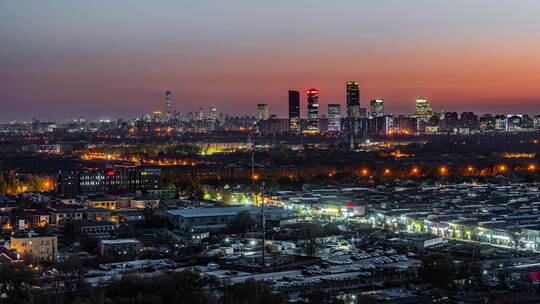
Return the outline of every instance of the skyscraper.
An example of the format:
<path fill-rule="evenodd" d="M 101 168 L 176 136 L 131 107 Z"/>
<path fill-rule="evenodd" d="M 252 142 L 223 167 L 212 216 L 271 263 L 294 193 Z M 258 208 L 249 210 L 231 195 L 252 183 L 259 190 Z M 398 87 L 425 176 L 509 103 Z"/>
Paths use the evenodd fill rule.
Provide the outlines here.
<path fill-rule="evenodd" d="M 372 117 L 380 117 L 384 116 L 384 100 L 382 99 L 372 99 L 370 103 L 370 113 Z"/>
<path fill-rule="evenodd" d="M 341 130 L 341 108 L 340 104 L 329 104 L 328 107 L 328 131 L 333 132 L 340 132 Z"/>
<path fill-rule="evenodd" d="M 288 92 L 289 108 L 289 131 L 295 133 L 300 131 L 300 95 L 298 91 L 293 91 L 289 90 Z"/>
<path fill-rule="evenodd" d="M 268 108 L 268 104 L 257 104 L 257 117 L 259 121 L 267 120 L 269 116 Z"/>
<path fill-rule="evenodd" d="M 200 121 L 202 121 L 204 117 L 204 113 L 203 108 L 199 108 L 195 113 L 195 120 Z"/>
<path fill-rule="evenodd" d="M 215 105 L 210 105 L 209 118 L 209 120 L 213 123 L 215 123 L 217 119 L 217 109 Z"/>
<path fill-rule="evenodd" d="M 312 132 L 319 132 L 319 91 L 313 88 L 308 90 L 307 91 L 307 131 Z"/>
<path fill-rule="evenodd" d="M 431 107 L 426 98 L 422 97 L 418 97 L 420 98 L 417 98 L 415 106 L 416 106 L 416 111 L 414 117 L 416 118 L 417 124 L 417 131 L 419 132 L 423 132 L 428 122 L 433 115 L 433 112 Z"/>
<path fill-rule="evenodd" d="M 349 132 L 355 133 L 359 133 L 359 121 L 361 117 L 360 108 L 360 94 L 359 89 L 358 82 L 352 81 L 346 82 L 346 98 L 348 125 Z"/>
<path fill-rule="evenodd" d="M 167 121 L 171 120 L 172 116 L 171 102 L 172 96 L 172 91 L 165 91 L 165 111 L 166 119 Z"/>

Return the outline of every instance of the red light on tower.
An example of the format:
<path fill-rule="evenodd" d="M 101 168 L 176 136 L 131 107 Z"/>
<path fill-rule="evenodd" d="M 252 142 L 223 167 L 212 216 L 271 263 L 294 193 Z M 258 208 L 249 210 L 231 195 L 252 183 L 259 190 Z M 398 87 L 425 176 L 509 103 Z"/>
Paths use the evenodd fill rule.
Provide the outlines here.
<path fill-rule="evenodd" d="M 112 177 L 116 175 L 116 172 L 114 171 L 107 171 L 106 174 L 107 176 Z"/>
<path fill-rule="evenodd" d="M 310 95 L 315 95 L 319 93 L 320 92 L 316 89 L 309 89 L 308 91 L 307 89 L 307 94 Z"/>

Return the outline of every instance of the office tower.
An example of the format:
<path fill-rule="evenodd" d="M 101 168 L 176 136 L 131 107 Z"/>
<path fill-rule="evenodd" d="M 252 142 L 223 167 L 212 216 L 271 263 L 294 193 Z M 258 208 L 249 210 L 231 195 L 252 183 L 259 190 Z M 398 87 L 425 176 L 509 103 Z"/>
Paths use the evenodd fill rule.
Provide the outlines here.
<path fill-rule="evenodd" d="M 215 122 L 217 119 L 217 109 L 215 105 L 210 105 L 210 109 L 208 118 L 209 118 L 210 121 Z"/>
<path fill-rule="evenodd" d="M 414 115 L 417 121 L 417 131 L 419 132 L 423 132 L 428 122 L 433 115 L 433 112 L 431 107 L 426 98 L 422 97 L 419 97 L 416 101 L 416 110 L 415 115 Z"/>
<path fill-rule="evenodd" d="M 257 104 L 257 119 L 260 121 L 267 120 L 269 116 L 268 108 L 268 104 Z"/>
<path fill-rule="evenodd" d="M 359 133 L 359 121 L 361 117 L 360 110 L 360 95 L 358 82 L 350 81 L 346 83 L 346 98 L 348 125 L 349 132 L 354 133 Z"/>
<path fill-rule="evenodd" d="M 165 91 L 165 110 L 166 120 L 168 121 L 172 119 L 171 101 L 172 97 L 172 91 Z"/>
<path fill-rule="evenodd" d="M 384 103 L 383 99 L 372 99 L 370 103 L 370 113 L 372 117 L 380 117 L 384 116 Z"/>
<path fill-rule="evenodd" d="M 159 122 L 161 121 L 162 115 L 161 111 L 155 111 L 154 113 L 153 111 L 152 118 L 152 122 Z"/>
<path fill-rule="evenodd" d="M 307 127 L 307 131 L 312 132 L 319 132 L 319 91 L 313 88 L 308 90 L 307 91 L 307 120 L 308 124 Z"/>
<path fill-rule="evenodd" d="M 416 114 L 432 113 L 432 109 L 427 101 L 427 99 L 423 97 L 419 97 L 416 101 Z"/>
<path fill-rule="evenodd" d="M 465 128 L 473 129 L 477 129 L 479 124 L 478 116 L 472 112 L 463 112 L 460 117 L 460 121 L 461 123 L 460 127 Z"/>
<path fill-rule="evenodd" d="M 536 129 L 540 129 L 540 115 L 536 115 L 535 117 L 534 115 L 533 122 L 533 127 Z"/>
<path fill-rule="evenodd" d="M 290 91 L 292 90 L 288 91 L 289 107 L 289 131 L 292 132 L 299 132 L 300 130 L 300 95 L 298 91 Z"/>
<path fill-rule="evenodd" d="M 328 107 L 328 131 L 333 132 L 340 132 L 341 130 L 341 109 L 340 104 L 329 104 Z"/>
<path fill-rule="evenodd" d="M 204 115 L 203 108 L 199 108 L 195 113 L 195 120 L 200 121 L 202 121 L 204 117 Z"/>

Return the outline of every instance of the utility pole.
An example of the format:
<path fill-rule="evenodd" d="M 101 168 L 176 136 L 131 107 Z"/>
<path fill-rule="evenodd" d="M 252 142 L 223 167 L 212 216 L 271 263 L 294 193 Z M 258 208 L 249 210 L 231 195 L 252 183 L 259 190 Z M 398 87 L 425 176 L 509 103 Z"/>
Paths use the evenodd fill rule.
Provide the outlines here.
<path fill-rule="evenodd" d="M 261 219 L 262 235 L 261 239 L 262 243 L 262 266 L 264 269 L 265 265 L 265 210 L 264 193 L 264 189 L 265 183 L 263 180 L 261 183 Z"/>
<path fill-rule="evenodd" d="M 251 155 L 251 178 L 252 180 L 255 179 L 254 170 L 254 152 L 252 148 Z"/>

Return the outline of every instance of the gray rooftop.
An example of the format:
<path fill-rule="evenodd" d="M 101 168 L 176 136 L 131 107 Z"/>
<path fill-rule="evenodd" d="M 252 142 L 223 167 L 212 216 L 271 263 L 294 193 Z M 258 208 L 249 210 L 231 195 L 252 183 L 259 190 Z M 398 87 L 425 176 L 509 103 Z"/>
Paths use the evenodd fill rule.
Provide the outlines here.
<path fill-rule="evenodd" d="M 222 207 L 200 208 L 172 210 L 167 211 L 168 215 L 187 217 L 197 217 L 220 216 L 234 216 L 238 214 L 243 211 L 248 211 L 253 214 L 260 213 L 260 207 L 256 206 L 248 205 L 239 205 L 235 206 Z M 264 211 L 275 213 L 279 212 L 288 213 L 293 213 L 293 211 L 281 208 L 267 206 Z"/>

